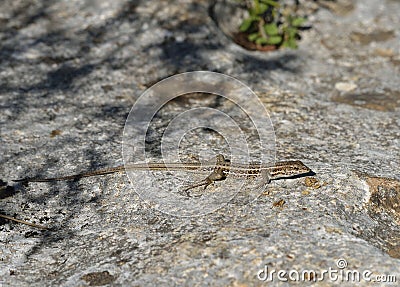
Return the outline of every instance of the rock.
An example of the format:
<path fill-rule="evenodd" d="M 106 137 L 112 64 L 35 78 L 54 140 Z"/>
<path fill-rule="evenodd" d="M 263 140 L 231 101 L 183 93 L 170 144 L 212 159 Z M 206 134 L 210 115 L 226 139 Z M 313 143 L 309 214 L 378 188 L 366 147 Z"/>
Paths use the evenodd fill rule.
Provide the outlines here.
<path fill-rule="evenodd" d="M 254 286 L 265 285 L 288 286 L 295 282 L 297 271 L 308 280 L 319 279 L 324 270 L 383 275 L 389 280 L 400 277 L 399 173 L 400 169 L 400 79 L 398 54 L 381 57 L 373 51 L 378 48 L 400 51 L 398 16 L 400 12 L 400 1 L 363 0 L 351 1 L 354 7 L 350 14 L 335 14 L 332 6 L 318 10 L 310 18 L 312 29 L 303 31 L 298 50 L 281 50 L 264 53 L 244 50 L 229 40 L 210 17 L 210 0 L 137 1 L 64 0 L 60 1 L 0 1 L 0 84 L 1 102 L 0 213 L 51 228 L 47 231 L 0 219 L 0 285 L 9 286 L 192 286 Z M 256 191 L 257 180 L 250 176 L 244 180 L 246 189 L 237 189 L 242 180 L 230 178 L 195 192 L 199 198 L 180 197 L 168 188 L 174 184 L 204 178 L 204 174 L 168 172 L 143 172 L 136 175 L 141 184 L 131 184 L 124 172 L 64 182 L 17 184 L 11 180 L 25 177 L 65 175 L 124 164 L 121 150 L 125 121 L 132 107 L 144 91 L 165 78 L 179 73 L 198 70 L 216 71 L 238 78 L 255 92 L 261 105 L 271 116 L 259 130 L 273 123 L 275 129 L 261 139 L 248 115 L 234 102 L 211 94 L 193 93 L 164 104 L 154 117 L 145 133 L 146 160 L 163 161 L 161 142 L 173 121 L 193 109 L 208 108 L 188 123 L 199 122 L 195 128 L 182 131 L 181 140 L 177 141 L 177 162 L 201 160 L 217 153 L 231 154 L 234 150 L 223 136 L 227 128 L 218 131 L 200 125 L 201 118 L 210 119 L 214 110 L 228 116 L 243 132 L 250 151 L 259 151 L 260 140 L 273 146 L 271 150 L 253 153 L 256 160 L 267 154 L 278 160 L 301 160 L 316 173 L 311 176 L 273 181 L 261 189 L 256 200 L 249 200 L 248 194 Z M 171 198 L 176 199 L 175 206 L 196 204 L 199 214 L 206 210 L 205 199 L 225 204 L 213 212 L 203 216 L 180 217 L 159 211 L 168 204 L 173 205 Z M 153 194 L 160 189 L 164 192 L 155 195 L 166 205 L 142 200 L 137 193 L 138 189 Z M 337 286 L 354 284 L 325 278 L 314 285 Z M 274 282 L 263 282 L 267 271 L 282 271 L 283 278 L 274 277 Z M 189 80 L 161 91 L 159 96 L 187 85 Z M 245 104 L 249 102 L 247 95 L 233 90 Z M 372 286 L 369 281 L 361 279 L 356 286 Z M 362 33 L 352 42 L 350 31 Z M 234 18 L 222 5 L 220 12 Z M 222 197 L 227 191 L 233 194 L 227 201 Z M 214 85 L 220 88 L 227 87 L 219 82 Z M 375 31 L 393 31 L 383 35 Z M 138 125 L 148 127 L 139 120 Z"/>
<path fill-rule="evenodd" d="M 357 88 L 357 85 L 353 83 L 343 82 L 339 82 L 335 84 L 335 89 L 342 92 L 348 92 L 353 90 Z"/>

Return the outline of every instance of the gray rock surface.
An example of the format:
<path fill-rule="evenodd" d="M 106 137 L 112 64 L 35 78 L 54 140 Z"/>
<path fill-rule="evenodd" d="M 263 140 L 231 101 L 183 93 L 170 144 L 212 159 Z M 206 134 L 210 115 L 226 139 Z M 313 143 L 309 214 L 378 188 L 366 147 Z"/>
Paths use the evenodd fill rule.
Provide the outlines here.
<path fill-rule="evenodd" d="M 10 186 L 1 190 L 0 213 L 51 227 L 46 231 L 0 219 L 0 285 L 5 286 L 259 286 L 268 284 L 257 279 L 260 270 L 315 270 L 319 279 L 325 269 L 371 271 L 373 275 L 394 275 L 400 280 L 400 34 L 399 26 L 400 1 L 351 1 L 353 9 L 348 11 L 328 3 L 309 18 L 313 28 L 303 32 L 299 50 L 284 50 L 267 53 L 247 51 L 231 42 L 209 15 L 212 9 L 208 1 L 95 1 L 2 1 L 0 7 L 1 179 Z M 247 204 L 240 195 L 220 209 L 206 216 L 181 218 L 167 215 L 140 200 L 123 174 L 88 178 L 70 182 L 15 184 L 10 180 L 29 176 L 66 174 L 122 164 L 121 143 L 125 120 L 136 99 L 151 85 L 170 75 L 195 70 L 217 71 L 237 78 L 253 89 L 270 113 L 276 134 L 277 160 L 300 159 L 317 173 L 312 177 L 273 181 L 257 199 Z M 177 106 L 205 103 L 215 108 L 230 109 L 229 103 L 195 97 L 177 104 L 159 116 L 153 124 L 163 127 Z M 316 286 L 349 286 L 354 284 L 326 279 L 312 284 Z M 310 282 L 295 282 L 286 275 L 287 283 L 274 277 L 273 286 L 306 285 Z M 149 142 L 153 161 L 160 156 Z M 337 265 L 340 259 L 347 260 L 347 267 L 340 269 Z M 159 129 L 148 137 L 157 142 Z M 371 286 L 364 279 L 357 286 Z M 216 153 L 220 146 L 210 146 Z M 174 176 L 166 174 L 166 182 Z M 390 283 L 375 283 L 387 287 Z M 190 149 L 194 142 L 185 145 Z"/>

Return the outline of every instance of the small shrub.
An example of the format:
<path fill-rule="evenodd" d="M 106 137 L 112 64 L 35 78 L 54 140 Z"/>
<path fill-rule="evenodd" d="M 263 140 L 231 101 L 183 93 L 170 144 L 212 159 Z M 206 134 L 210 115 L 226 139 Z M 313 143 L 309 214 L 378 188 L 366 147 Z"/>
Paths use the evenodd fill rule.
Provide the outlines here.
<path fill-rule="evenodd" d="M 289 9 L 283 5 L 281 5 L 279 0 L 243 0 L 248 10 L 249 16 L 243 20 L 239 28 L 240 31 L 246 33 L 248 40 L 258 45 L 270 45 L 278 47 L 286 47 L 294 49 L 297 48 L 297 41 L 300 39 L 299 34 L 299 30 L 306 21 L 305 17 L 299 17 L 292 14 Z"/>

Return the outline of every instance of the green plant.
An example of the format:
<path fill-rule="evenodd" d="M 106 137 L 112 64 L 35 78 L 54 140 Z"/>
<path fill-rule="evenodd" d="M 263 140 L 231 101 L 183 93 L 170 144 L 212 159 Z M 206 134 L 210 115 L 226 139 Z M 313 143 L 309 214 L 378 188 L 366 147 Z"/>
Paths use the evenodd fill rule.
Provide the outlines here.
<path fill-rule="evenodd" d="M 279 0 L 242 0 L 245 2 L 249 15 L 248 17 L 243 20 L 239 28 L 240 31 L 246 33 L 249 41 L 256 43 L 258 45 L 272 45 L 279 47 L 297 48 L 297 42 L 299 38 L 299 28 L 306 22 L 305 18 L 292 15 L 289 9 L 285 9 L 285 7 L 279 3 Z"/>

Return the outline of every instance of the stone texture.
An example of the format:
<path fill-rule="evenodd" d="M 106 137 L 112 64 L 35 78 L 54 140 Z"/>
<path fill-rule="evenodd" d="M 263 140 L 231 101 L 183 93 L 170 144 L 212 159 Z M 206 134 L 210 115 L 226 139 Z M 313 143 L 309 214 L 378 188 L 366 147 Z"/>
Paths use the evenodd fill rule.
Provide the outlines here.
<path fill-rule="evenodd" d="M 348 264 L 344 270 L 369 270 L 375 274 L 396 275 L 400 281 L 400 226 L 399 200 L 400 160 L 399 54 L 400 48 L 398 18 L 400 11 L 400 1 L 353 1 L 349 13 L 327 2 L 309 18 L 313 29 L 305 31 L 298 51 L 283 50 L 267 53 L 246 51 L 229 40 L 209 15 L 211 9 L 209 1 L 3 1 L 0 5 L 1 180 L 8 183 L 8 188 L 1 189 L 0 213 L 51 227 L 45 231 L 0 219 L 0 285 L 7 286 L 177 286 L 255 286 L 267 284 L 256 279 L 258 272 L 266 266 L 271 270 L 316 270 L 319 275 L 327 268 L 338 269 L 337 261 L 344 258 Z M 16 185 L 10 180 L 27 176 L 64 174 L 122 164 L 121 145 L 124 123 L 132 105 L 146 88 L 167 76 L 193 70 L 217 71 L 237 78 L 252 88 L 269 111 L 275 128 L 278 159 L 300 159 L 313 169 L 315 177 L 272 182 L 256 201 L 246 205 L 240 196 L 216 212 L 202 217 L 178 218 L 161 213 L 139 199 L 123 174 L 83 179 L 74 182 L 36 183 L 28 186 Z M 168 111 L 155 120 L 156 126 L 164 127 L 169 115 Z M 351 285 L 326 279 L 315 286 Z M 230 108 L 229 103 L 206 100 L 215 108 Z M 354 89 L 337 89 L 337 83 L 354 83 Z M 289 286 L 289 282 L 276 280 L 274 286 Z M 157 130 L 149 137 L 157 142 Z M 361 281 L 358 286 L 369 286 L 369 282 Z M 192 104 L 192 99 L 176 105 Z M 174 175 L 166 175 L 167 182 Z M 154 152 L 153 160 L 160 156 Z"/>

